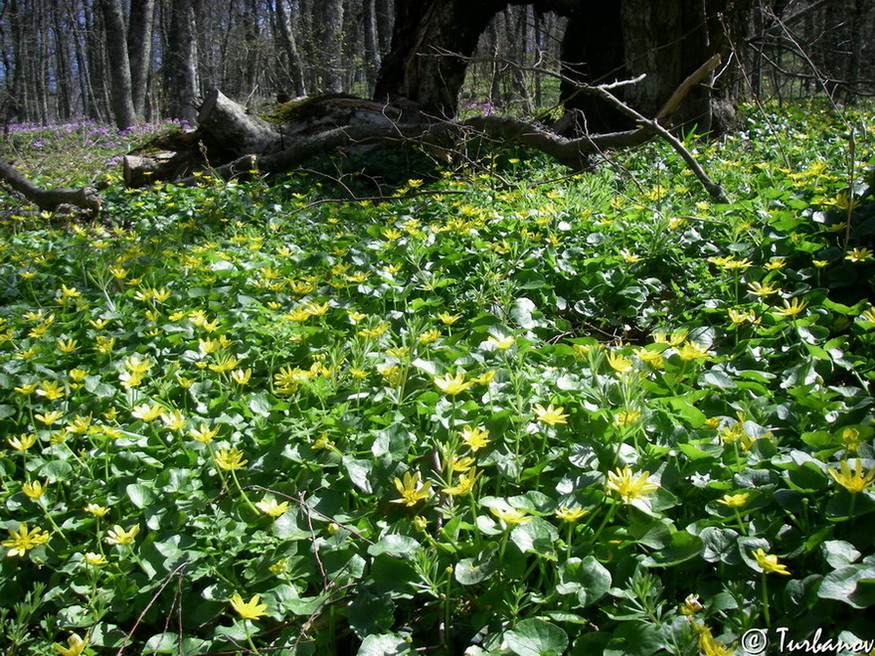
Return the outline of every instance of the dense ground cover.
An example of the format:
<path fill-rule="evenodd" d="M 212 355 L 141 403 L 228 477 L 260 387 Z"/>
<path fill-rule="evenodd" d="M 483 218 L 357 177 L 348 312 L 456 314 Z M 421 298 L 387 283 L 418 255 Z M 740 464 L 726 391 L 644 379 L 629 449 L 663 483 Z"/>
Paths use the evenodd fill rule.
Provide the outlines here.
<path fill-rule="evenodd" d="M 340 192 L 315 171 L 266 182 L 123 192 L 112 179 L 103 216 L 70 224 L 27 212 L 4 195 L 0 274 L 0 424 L 2 431 L 0 634 L 6 654 L 300 653 L 637 654 L 754 653 L 758 637 L 801 641 L 820 627 L 823 640 L 873 640 L 866 613 L 875 601 L 872 389 L 875 365 L 871 243 L 858 228 L 874 211 L 853 199 L 871 162 L 871 114 L 784 110 L 750 119 L 743 131 L 696 150 L 737 202 L 711 205 L 673 153 L 656 143 L 572 178 L 538 160 L 498 153 L 483 169 L 407 182 L 385 201 L 320 202 Z M 17 145 L 23 168 L 33 165 L 38 146 Z M 849 163 L 848 125 L 859 137 Z"/>

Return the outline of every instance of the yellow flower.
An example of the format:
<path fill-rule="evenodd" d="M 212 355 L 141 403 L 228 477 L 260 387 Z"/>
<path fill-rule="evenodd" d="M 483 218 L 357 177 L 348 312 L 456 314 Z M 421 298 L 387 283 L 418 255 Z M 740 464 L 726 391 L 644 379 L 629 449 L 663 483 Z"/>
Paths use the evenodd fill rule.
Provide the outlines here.
<path fill-rule="evenodd" d="M 431 496 L 431 482 L 422 483 L 419 472 L 413 473 L 408 471 L 404 475 L 403 481 L 397 477 L 394 479 L 394 483 L 401 497 L 400 499 L 393 499 L 392 503 L 402 503 L 410 507 L 414 506 L 421 500 L 426 499 Z"/>
<path fill-rule="evenodd" d="M 615 414 L 614 425 L 620 427 L 629 426 L 638 420 L 641 416 L 642 412 L 636 409 L 630 409 L 632 410 L 620 411 Z"/>
<path fill-rule="evenodd" d="M 76 368 L 69 370 L 68 374 L 71 380 L 78 383 L 83 381 L 86 376 L 88 375 L 88 371 Z"/>
<path fill-rule="evenodd" d="M 752 554 L 756 560 L 757 563 L 765 573 L 775 573 L 783 575 L 790 575 L 790 574 L 785 565 L 779 563 L 777 556 L 766 553 L 762 548 L 758 548 Z"/>
<path fill-rule="evenodd" d="M 85 506 L 84 511 L 97 517 L 103 517 L 109 512 L 109 508 L 100 505 L 95 503 L 90 503 Z"/>
<path fill-rule="evenodd" d="M 98 567 L 107 564 L 107 558 L 101 554 L 92 552 L 87 552 L 84 556 L 86 563 L 92 566 Z"/>
<path fill-rule="evenodd" d="M 418 341 L 423 344 L 427 344 L 431 343 L 435 341 L 441 337 L 441 331 L 435 328 L 423 332 L 418 338 Z"/>
<path fill-rule="evenodd" d="M 731 508 L 739 508 L 745 504 L 750 495 L 749 493 L 739 493 L 734 495 L 726 494 L 716 502 L 718 503 Z"/>
<path fill-rule="evenodd" d="M 216 463 L 219 468 L 226 471 L 233 471 L 244 466 L 249 461 L 242 459 L 243 453 L 235 446 L 230 449 L 219 449 L 215 456 Z"/>
<path fill-rule="evenodd" d="M 609 352 L 605 355 L 609 365 L 616 371 L 620 373 L 631 370 L 633 365 L 632 361 L 626 358 L 622 354 Z"/>
<path fill-rule="evenodd" d="M 236 592 L 232 597 L 230 602 L 233 609 L 239 614 L 241 618 L 251 620 L 257 620 L 266 615 L 267 605 L 259 603 L 260 599 L 259 595 L 254 595 L 248 602 L 244 602 L 240 594 Z"/>
<path fill-rule="evenodd" d="M 236 369 L 231 372 L 231 377 L 233 381 L 239 385 L 243 386 L 247 384 L 250 380 L 252 373 L 252 368 L 247 368 L 246 370 Z"/>
<path fill-rule="evenodd" d="M 769 262 L 764 265 L 767 270 L 778 270 L 785 267 L 786 263 L 786 258 L 782 257 L 772 257 Z"/>
<path fill-rule="evenodd" d="M 230 355 L 225 355 L 218 359 L 217 363 L 208 365 L 209 369 L 215 372 L 220 373 L 231 371 L 235 369 L 240 362 L 240 360 Z"/>
<path fill-rule="evenodd" d="M 3 547 L 9 548 L 7 555 L 8 557 L 23 556 L 27 551 L 45 543 L 49 540 L 50 534 L 44 531 L 38 527 L 28 530 L 26 523 L 20 523 L 17 531 L 9 530 L 10 538 L 0 543 Z"/>
<path fill-rule="evenodd" d="M 859 430 L 851 427 L 845 427 L 839 436 L 839 438 L 847 451 L 856 452 L 861 443 Z"/>
<path fill-rule="evenodd" d="M 138 406 L 134 407 L 131 412 L 131 415 L 146 422 L 151 422 L 161 416 L 165 409 L 164 407 L 159 404 L 155 403 L 150 406 L 147 402 Z"/>
<path fill-rule="evenodd" d="M 29 434 L 22 434 L 18 437 L 8 438 L 9 445 L 14 449 L 18 451 L 24 451 L 29 449 L 36 442 L 37 438 L 36 434 L 31 433 Z"/>
<path fill-rule="evenodd" d="M 470 425 L 466 425 L 460 433 L 460 435 L 465 444 L 475 453 L 480 449 L 485 447 L 490 443 L 489 437 L 489 431 L 479 426 L 473 429 Z"/>
<path fill-rule="evenodd" d="M 24 396 L 28 396 L 34 393 L 38 386 L 38 383 L 34 382 L 35 383 L 24 384 L 19 387 L 15 387 L 14 390 L 15 392 Z"/>
<path fill-rule="evenodd" d="M 107 533 L 105 540 L 107 543 L 115 545 L 124 545 L 132 543 L 136 536 L 139 532 L 140 528 L 139 524 L 135 524 L 130 529 L 126 531 L 119 525 L 114 525 Z"/>
<path fill-rule="evenodd" d="M 797 297 L 792 299 L 792 303 L 784 299 L 783 301 L 784 309 L 775 310 L 775 314 L 785 317 L 795 316 L 801 313 L 807 306 L 807 302 L 800 302 L 799 298 Z"/>
<path fill-rule="evenodd" d="M 266 514 L 272 517 L 278 517 L 288 511 L 290 505 L 288 501 L 279 502 L 278 503 L 274 497 L 265 497 L 263 500 L 255 504 L 257 508 Z"/>
<path fill-rule="evenodd" d="M 41 497 L 45 492 L 47 488 L 38 480 L 22 484 L 22 492 L 28 497 L 35 500 Z"/>
<path fill-rule="evenodd" d="M 462 457 L 454 456 L 449 464 L 450 470 L 456 472 L 465 472 L 471 469 L 475 463 L 475 458 L 470 456 Z"/>
<path fill-rule="evenodd" d="M 608 473 L 608 482 L 607 486 L 609 490 L 617 493 L 626 504 L 630 504 L 646 495 L 653 493 L 658 489 L 657 485 L 647 481 L 650 472 L 645 471 L 637 475 L 627 466 L 624 468 Z"/>
<path fill-rule="evenodd" d="M 62 284 L 60 290 L 64 297 L 71 298 L 76 298 L 81 296 L 80 292 L 74 288 L 68 288 L 66 285 Z"/>
<path fill-rule="evenodd" d="M 532 518 L 527 516 L 527 511 L 510 507 L 504 508 L 499 508 L 493 507 L 489 509 L 496 517 L 508 525 L 518 525 L 530 522 Z"/>
<path fill-rule="evenodd" d="M 88 642 L 74 633 L 68 637 L 66 647 L 55 642 L 52 647 L 58 652 L 59 656 L 81 656 Z"/>
<path fill-rule="evenodd" d="M 74 339 L 69 339 L 65 341 L 58 339 L 56 342 L 57 348 L 63 353 L 67 354 L 75 352 L 78 348 L 78 342 Z"/>
<path fill-rule="evenodd" d="M 461 317 L 461 315 L 452 315 L 447 312 L 443 312 L 437 316 L 440 321 L 446 325 L 452 325 L 458 321 Z"/>
<path fill-rule="evenodd" d="M 180 410 L 173 410 L 162 414 L 161 418 L 166 427 L 170 430 L 180 430 L 185 427 L 186 420 Z"/>
<path fill-rule="evenodd" d="M 864 476 L 862 472 L 862 460 L 858 458 L 855 461 L 855 467 L 853 473 L 847 461 L 843 460 L 840 464 L 840 472 L 829 467 L 828 472 L 835 480 L 839 484 L 852 494 L 856 494 L 871 487 L 875 481 L 875 469 L 870 469 Z"/>
<path fill-rule="evenodd" d="M 875 308 L 871 308 L 861 313 L 861 319 L 871 324 L 869 328 L 875 327 Z"/>
<path fill-rule="evenodd" d="M 640 256 L 629 251 L 629 249 L 620 249 L 620 255 L 622 259 L 629 263 L 635 263 L 641 261 L 643 258 Z"/>
<path fill-rule="evenodd" d="M 357 332 L 358 335 L 371 339 L 375 339 L 379 337 L 388 330 L 389 326 L 388 322 L 381 322 L 378 326 L 371 328 L 362 329 Z"/>
<path fill-rule="evenodd" d="M 63 397 L 65 393 L 57 381 L 43 381 L 39 384 L 39 388 L 35 391 L 37 395 L 42 396 L 50 400 L 55 400 Z"/>
<path fill-rule="evenodd" d="M 487 341 L 492 345 L 498 350 L 508 350 L 514 345 L 516 341 L 514 337 L 507 335 L 509 336 L 493 337 L 495 336 L 490 337 Z"/>
<path fill-rule="evenodd" d="M 862 262 L 873 259 L 873 250 L 866 248 L 854 248 L 846 253 L 845 259 L 854 262 Z"/>
<path fill-rule="evenodd" d="M 556 512 L 556 517 L 566 522 L 573 523 L 577 521 L 590 512 L 577 506 L 573 507 L 561 506 Z"/>
<path fill-rule="evenodd" d="M 564 407 L 555 407 L 551 404 L 546 408 L 539 404 L 534 404 L 533 410 L 537 417 L 537 420 L 541 422 L 553 426 L 551 425 L 567 424 L 568 414 L 563 413 Z"/>
<path fill-rule="evenodd" d="M 764 284 L 757 281 L 749 284 L 748 288 L 751 294 L 752 294 L 763 298 L 776 293 L 780 290 L 768 284 L 769 283 Z"/>
<path fill-rule="evenodd" d="M 453 496 L 465 496 L 471 492 L 476 481 L 478 475 L 475 469 L 474 469 L 461 475 L 456 485 L 451 487 L 442 488 L 444 493 Z"/>
<path fill-rule="evenodd" d="M 468 389 L 473 383 L 472 381 L 466 381 L 463 373 L 458 373 L 454 376 L 447 374 L 443 377 L 434 377 L 433 382 L 443 393 L 450 395 L 456 395 Z"/>
<path fill-rule="evenodd" d="M 472 384 L 478 385 L 490 383 L 494 378 L 497 372 L 494 368 L 475 378 L 471 379 Z"/>
<path fill-rule="evenodd" d="M 731 321 L 734 326 L 739 326 L 745 323 L 758 324 L 760 320 L 753 309 L 744 310 L 740 311 L 732 308 L 728 309 L 728 315 Z"/>
<path fill-rule="evenodd" d="M 678 351 L 678 355 L 682 360 L 687 361 L 698 359 L 704 359 L 708 358 L 710 354 L 707 349 L 705 349 L 698 345 L 692 342 L 685 342 L 682 347 Z"/>
<path fill-rule="evenodd" d="M 219 432 L 219 428 L 217 427 L 211 430 L 209 428 L 205 423 L 201 423 L 199 429 L 189 429 L 189 435 L 195 440 L 202 443 L 210 443 Z"/>

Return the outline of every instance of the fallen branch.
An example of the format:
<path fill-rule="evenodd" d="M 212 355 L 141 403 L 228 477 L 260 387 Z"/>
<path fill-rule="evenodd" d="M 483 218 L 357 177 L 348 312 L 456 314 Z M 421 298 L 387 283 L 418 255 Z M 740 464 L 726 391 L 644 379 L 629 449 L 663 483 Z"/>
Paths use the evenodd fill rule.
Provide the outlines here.
<path fill-rule="evenodd" d="M 85 187 L 80 189 L 62 188 L 43 189 L 36 186 L 9 163 L 0 162 L 0 181 L 5 182 L 10 188 L 19 193 L 43 210 L 52 211 L 64 205 L 78 207 L 96 213 L 100 210 L 102 202 L 100 196 L 93 187 Z"/>

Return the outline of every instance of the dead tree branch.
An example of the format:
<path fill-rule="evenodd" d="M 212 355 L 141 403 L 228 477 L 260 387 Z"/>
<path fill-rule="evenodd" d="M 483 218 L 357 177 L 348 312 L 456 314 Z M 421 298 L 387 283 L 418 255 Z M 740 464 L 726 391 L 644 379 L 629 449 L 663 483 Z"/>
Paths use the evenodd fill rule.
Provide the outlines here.
<path fill-rule="evenodd" d="M 43 210 L 52 211 L 64 205 L 82 208 L 94 213 L 99 212 L 102 201 L 96 190 L 90 187 L 85 187 L 80 189 L 64 188 L 43 189 L 35 185 L 10 164 L 0 161 L 0 181 L 5 182 L 10 188 L 19 193 Z"/>

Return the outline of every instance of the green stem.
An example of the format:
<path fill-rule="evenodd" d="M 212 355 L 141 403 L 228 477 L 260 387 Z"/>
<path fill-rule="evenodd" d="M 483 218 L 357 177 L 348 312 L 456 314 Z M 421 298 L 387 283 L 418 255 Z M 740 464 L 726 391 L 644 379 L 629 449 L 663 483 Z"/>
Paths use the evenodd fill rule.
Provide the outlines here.
<path fill-rule="evenodd" d="M 255 505 L 251 501 L 246 493 L 241 486 L 237 477 L 235 470 L 231 470 L 231 475 L 237 489 L 240 494 L 245 502 L 254 513 L 258 514 L 259 512 Z"/>
<path fill-rule="evenodd" d="M 764 572 L 761 573 L 761 587 L 762 599 L 765 623 L 767 628 L 771 628 L 771 623 L 768 599 L 767 584 L 767 574 Z"/>

